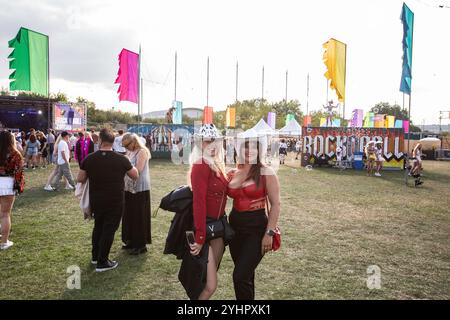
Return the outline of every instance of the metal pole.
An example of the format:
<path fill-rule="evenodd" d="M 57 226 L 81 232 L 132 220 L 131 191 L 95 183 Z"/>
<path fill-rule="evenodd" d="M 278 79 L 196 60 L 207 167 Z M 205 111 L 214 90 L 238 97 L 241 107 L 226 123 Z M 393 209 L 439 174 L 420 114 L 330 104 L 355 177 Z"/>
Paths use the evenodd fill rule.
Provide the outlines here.
<path fill-rule="evenodd" d="M 174 101 L 178 100 L 177 99 L 177 52 L 175 52 L 175 75 L 174 92 Z"/>
<path fill-rule="evenodd" d="M 262 96 L 261 94 L 262 101 L 263 103 L 264 97 L 264 65 L 262 68 Z"/>
<path fill-rule="evenodd" d="M 286 83 L 285 94 L 285 98 L 286 104 L 287 106 L 287 101 L 288 85 L 288 70 L 286 70 Z"/>
<path fill-rule="evenodd" d="M 345 93 L 346 77 L 346 70 L 347 54 L 347 45 L 345 45 L 345 62 L 344 79 L 344 96 L 345 98 Z M 345 99 L 344 97 L 343 106 L 343 111 L 342 116 L 343 114 L 342 118 L 345 119 Z"/>
<path fill-rule="evenodd" d="M 47 36 L 48 41 L 47 44 L 47 86 L 48 108 L 48 112 L 47 110 L 48 118 L 48 128 L 52 127 L 51 118 L 52 113 L 51 109 L 50 94 L 50 72 L 49 53 L 49 37 Z"/>
<path fill-rule="evenodd" d="M 207 101 L 206 106 L 209 106 L 209 58 L 208 56 L 207 63 Z"/>
<path fill-rule="evenodd" d="M 309 74 L 308 72 L 307 79 L 307 102 L 306 111 L 306 115 L 309 115 Z"/>
<path fill-rule="evenodd" d="M 409 160 L 410 156 L 409 157 L 410 151 L 410 135 L 411 127 L 410 129 L 411 119 L 410 113 L 411 115 L 411 93 L 410 91 L 409 98 L 408 117 L 409 124 L 408 133 L 407 153 L 406 158 L 407 164 L 409 164 Z M 408 173 L 406 169 L 405 171 L 405 183 L 407 186 L 408 182 Z"/>
<path fill-rule="evenodd" d="M 141 44 L 139 44 L 139 53 L 138 72 L 138 130 L 137 130 L 139 134 L 140 130 L 140 126 L 141 122 L 140 116 L 141 102 L 141 95 L 142 87 L 141 89 L 142 84 L 141 73 Z"/>
<path fill-rule="evenodd" d="M 236 62 L 236 86 L 235 99 L 237 103 L 238 100 L 238 62 Z"/>

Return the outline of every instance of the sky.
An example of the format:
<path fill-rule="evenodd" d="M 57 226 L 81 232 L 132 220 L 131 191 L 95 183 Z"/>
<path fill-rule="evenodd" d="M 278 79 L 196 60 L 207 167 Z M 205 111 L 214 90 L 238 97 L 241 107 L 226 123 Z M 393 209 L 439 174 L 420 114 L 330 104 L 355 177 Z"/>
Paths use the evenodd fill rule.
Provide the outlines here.
<path fill-rule="evenodd" d="M 322 44 L 332 37 L 347 44 L 346 118 L 350 117 L 351 110 L 358 108 L 368 110 L 378 102 L 403 103 L 403 95 L 399 90 L 402 61 L 402 41 L 403 31 L 400 17 L 403 0 L 317 0 L 313 1 L 265 0 L 149 0 L 145 1 L 87 0 L 68 1 L 64 0 L 0 0 L 0 86 L 8 87 L 9 70 L 7 57 L 10 52 L 6 41 L 14 38 L 21 26 L 49 35 L 50 43 L 50 92 L 65 92 L 73 102 L 77 96 L 82 96 L 95 102 L 98 108 L 138 112 L 135 104 L 118 101 L 116 79 L 118 68 L 118 55 L 123 47 L 136 52 L 142 47 L 142 76 L 144 83 L 143 112 L 168 109 L 174 97 L 174 53 L 178 51 L 177 99 L 183 101 L 184 107 L 203 108 L 206 104 L 207 56 L 210 60 L 209 104 L 216 110 L 223 110 L 235 100 L 236 62 L 239 63 L 238 100 L 261 98 L 261 75 L 263 65 L 265 69 L 265 82 L 264 97 L 270 101 L 279 101 L 285 98 L 285 77 L 288 70 L 288 99 L 299 99 L 301 111 L 306 112 L 307 99 L 310 111 L 322 109 L 327 99 L 327 88 Z M 450 72 L 450 43 L 448 39 L 450 28 L 450 0 L 411 0 L 406 2 L 415 15 L 412 74 L 411 118 L 417 125 L 438 123 L 439 111 L 450 110 L 449 76 Z M 310 78 L 309 101 L 307 98 L 307 74 Z M 328 98 L 337 100 L 330 88 Z"/>

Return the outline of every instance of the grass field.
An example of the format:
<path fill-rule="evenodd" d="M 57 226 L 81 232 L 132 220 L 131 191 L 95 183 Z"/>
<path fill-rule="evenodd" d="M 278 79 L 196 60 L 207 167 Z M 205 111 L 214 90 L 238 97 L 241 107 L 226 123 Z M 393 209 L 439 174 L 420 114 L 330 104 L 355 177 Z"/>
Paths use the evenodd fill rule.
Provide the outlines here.
<path fill-rule="evenodd" d="M 257 269 L 256 286 L 256 299 L 450 299 L 450 163 L 425 161 L 425 184 L 418 188 L 404 186 L 403 172 L 385 172 L 381 178 L 366 177 L 364 173 L 351 170 L 342 172 L 332 169 L 315 169 L 311 171 L 284 166 L 279 171 L 281 186 L 282 208 L 280 224 L 283 233 L 281 251 L 267 255 Z M 13 213 L 13 230 L 11 240 L 16 243 L 10 250 L 0 252 L 0 300 L 9 299 L 187 299 L 186 295 L 177 278 L 180 262 L 173 257 L 161 254 L 172 214 L 161 210 L 152 222 L 153 243 L 147 254 L 136 257 L 127 255 L 121 248 L 120 230 L 117 234 L 110 257 L 119 261 L 119 268 L 98 275 L 90 264 L 90 239 L 93 223 L 84 221 L 72 192 L 47 193 L 42 189 L 50 169 L 26 172 L 27 181 L 26 192 L 17 199 Z M 156 208 L 162 196 L 185 181 L 187 166 L 176 166 L 167 161 L 151 161 L 152 209 Z M 232 261 L 227 250 L 219 274 L 219 287 L 213 299 L 234 299 L 232 280 Z M 77 264 L 81 269 L 81 290 L 70 290 L 66 288 L 67 268 Z M 381 268 L 381 289 L 368 290 L 367 285 L 367 267 L 375 264 Z M 73 165 L 74 176 L 78 169 Z"/>

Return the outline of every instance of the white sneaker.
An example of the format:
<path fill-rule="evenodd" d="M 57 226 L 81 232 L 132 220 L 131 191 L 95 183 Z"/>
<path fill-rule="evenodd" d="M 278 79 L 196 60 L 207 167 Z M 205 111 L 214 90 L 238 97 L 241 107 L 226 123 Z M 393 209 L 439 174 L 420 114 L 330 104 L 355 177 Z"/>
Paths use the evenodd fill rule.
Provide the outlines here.
<path fill-rule="evenodd" d="M 381 174 L 379 173 L 375 173 L 375 176 L 380 177 L 381 177 Z"/>
<path fill-rule="evenodd" d="M 65 188 L 65 190 L 74 190 L 74 187 L 70 186 L 72 185 L 67 185 Z"/>
<path fill-rule="evenodd" d="M 11 241 L 7 240 L 7 242 L 5 243 L 1 243 L 0 246 L 0 250 L 5 250 L 13 246 L 14 243 Z"/>
<path fill-rule="evenodd" d="M 44 188 L 45 191 L 54 191 L 54 190 L 50 185 L 46 185 Z"/>

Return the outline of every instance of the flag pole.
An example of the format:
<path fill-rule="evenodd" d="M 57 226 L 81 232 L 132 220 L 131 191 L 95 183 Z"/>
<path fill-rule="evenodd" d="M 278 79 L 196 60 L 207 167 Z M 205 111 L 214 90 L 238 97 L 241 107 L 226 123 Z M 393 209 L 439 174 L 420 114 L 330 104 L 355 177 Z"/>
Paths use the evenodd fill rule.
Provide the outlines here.
<path fill-rule="evenodd" d="M 175 52 L 175 75 L 174 92 L 174 101 L 178 100 L 177 99 L 177 52 Z"/>
<path fill-rule="evenodd" d="M 410 150 L 410 142 L 411 122 L 411 106 L 412 86 L 412 62 L 413 42 L 413 31 L 411 32 L 411 57 L 410 68 L 411 66 L 410 74 L 411 78 L 410 83 L 409 93 L 408 110 L 408 138 L 407 149 L 408 147 L 407 154 L 407 159 L 408 163 L 407 163 L 409 166 Z M 407 170 L 405 170 L 405 183 L 407 186 L 408 182 L 408 177 Z M 414 16 L 413 14 L 412 25 L 412 30 L 415 28 L 414 27 Z"/>
<path fill-rule="evenodd" d="M 261 97 L 262 101 L 260 102 L 263 102 L 264 98 L 264 75 L 265 77 L 264 72 L 264 65 L 262 68 L 262 93 Z"/>
<path fill-rule="evenodd" d="M 309 74 L 308 72 L 307 79 L 307 100 L 306 111 L 306 115 L 309 115 Z"/>
<path fill-rule="evenodd" d="M 47 36 L 47 89 L 48 107 L 48 128 L 50 128 L 52 127 L 51 118 L 52 112 L 51 108 L 50 95 L 50 72 L 49 53 L 49 36 Z"/>
<path fill-rule="evenodd" d="M 345 101 L 346 93 L 345 95 L 346 78 L 346 73 L 347 53 L 347 46 L 345 43 L 345 62 L 344 79 L 344 92 L 343 109 L 343 115 L 342 117 L 344 121 L 345 119 L 345 106 L 346 100 Z"/>
<path fill-rule="evenodd" d="M 288 70 L 286 70 L 286 76 L 285 91 L 285 100 L 287 106 L 288 87 Z"/>
<path fill-rule="evenodd" d="M 142 87 L 141 70 L 141 44 L 139 44 L 139 53 L 138 78 L 138 135 L 140 131 L 141 117 L 140 119 L 141 108 L 142 90 L 141 85 Z"/>
<path fill-rule="evenodd" d="M 207 101 L 206 106 L 209 106 L 209 57 L 208 55 L 207 62 Z"/>
<path fill-rule="evenodd" d="M 235 100 L 237 103 L 238 99 L 238 70 L 239 72 L 238 67 L 238 60 L 236 63 L 236 85 Z"/>

